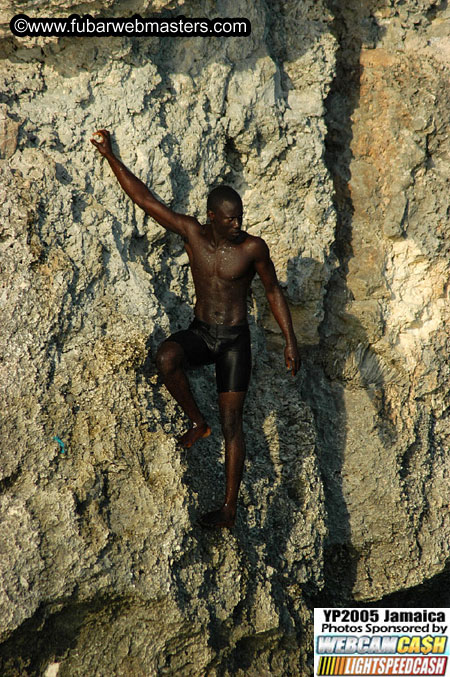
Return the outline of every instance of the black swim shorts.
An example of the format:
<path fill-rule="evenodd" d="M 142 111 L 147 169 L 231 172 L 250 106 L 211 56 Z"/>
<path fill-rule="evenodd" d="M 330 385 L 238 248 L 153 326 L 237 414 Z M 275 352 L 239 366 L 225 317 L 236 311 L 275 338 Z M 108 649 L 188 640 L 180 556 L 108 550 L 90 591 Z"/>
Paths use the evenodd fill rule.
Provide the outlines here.
<path fill-rule="evenodd" d="M 184 350 L 186 360 L 189 366 L 195 367 L 214 363 L 216 368 L 216 380 L 218 392 L 239 392 L 246 391 L 249 384 L 251 369 L 251 352 L 250 333 L 248 324 L 236 326 L 222 325 L 210 325 L 195 318 L 187 329 L 175 333 L 165 340 L 177 342 Z"/>

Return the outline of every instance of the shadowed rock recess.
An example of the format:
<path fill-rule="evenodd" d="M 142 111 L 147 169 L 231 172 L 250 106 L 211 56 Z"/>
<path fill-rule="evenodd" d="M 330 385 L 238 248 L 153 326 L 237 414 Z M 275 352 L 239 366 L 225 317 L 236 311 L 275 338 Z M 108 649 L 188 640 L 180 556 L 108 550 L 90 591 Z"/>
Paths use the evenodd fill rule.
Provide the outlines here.
<path fill-rule="evenodd" d="M 256 0 L 252 2 L 110 0 L 17 2 L 2 8 L 0 111 L 1 456 L 0 507 L 0 674 L 4 677 L 40 675 L 146 677 L 156 675 L 263 677 L 312 674 L 312 615 L 314 605 L 446 606 L 450 541 L 448 307 L 449 241 L 449 11 L 446 1 L 432 0 Z M 253 350 L 253 378 L 246 408 L 247 462 L 236 529 L 225 533 L 205 533 L 195 524 L 196 516 L 223 498 L 223 454 L 212 369 L 193 375 L 193 388 L 214 432 L 188 452 L 176 450 L 175 439 L 186 424 L 156 375 L 155 353 L 160 340 L 190 321 L 193 290 L 182 242 L 135 209 L 88 140 L 97 127 L 110 128 L 120 158 L 172 208 L 205 218 L 206 195 L 211 186 L 225 180 L 242 193 L 247 231 L 266 238 L 292 311 L 304 362 L 298 378 L 285 377 L 280 333 L 268 310 L 260 283 L 255 281 L 249 303 Z M 53 17 L 89 13 L 95 16 L 246 16 L 252 23 L 250 38 L 14 38 L 8 30 L 9 19 L 18 12 Z"/>

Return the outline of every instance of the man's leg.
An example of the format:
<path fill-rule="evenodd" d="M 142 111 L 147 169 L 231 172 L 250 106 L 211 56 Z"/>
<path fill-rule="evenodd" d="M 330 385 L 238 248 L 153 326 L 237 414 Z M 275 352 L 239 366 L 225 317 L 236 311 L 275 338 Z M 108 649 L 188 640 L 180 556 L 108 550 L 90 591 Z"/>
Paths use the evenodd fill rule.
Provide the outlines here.
<path fill-rule="evenodd" d="M 238 494 L 243 472 L 245 453 L 245 444 L 242 425 L 243 409 L 246 393 L 247 392 L 225 392 L 219 393 L 219 406 L 223 433 L 225 440 L 225 464 L 226 486 L 224 503 L 221 509 L 206 514 L 199 519 L 201 525 L 207 527 L 233 527 L 235 522 Z"/>
<path fill-rule="evenodd" d="M 186 433 L 179 438 L 178 443 L 185 448 L 191 447 L 199 438 L 206 437 L 211 433 L 211 429 L 207 424 L 196 403 L 192 394 L 187 377 L 183 369 L 184 351 L 181 345 L 173 341 L 166 341 L 161 344 L 156 357 L 157 366 L 166 387 L 177 402 L 192 422 L 193 424 Z"/>

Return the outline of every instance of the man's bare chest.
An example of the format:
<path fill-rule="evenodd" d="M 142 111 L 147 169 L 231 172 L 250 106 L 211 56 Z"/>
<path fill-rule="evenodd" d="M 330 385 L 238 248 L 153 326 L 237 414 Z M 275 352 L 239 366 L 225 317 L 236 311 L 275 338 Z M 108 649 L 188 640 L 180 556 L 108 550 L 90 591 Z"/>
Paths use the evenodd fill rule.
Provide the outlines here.
<path fill-rule="evenodd" d="M 204 279 L 205 281 L 213 279 L 217 279 L 227 282 L 238 281 L 253 276 L 253 263 L 250 257 L 241 247 L 235 246 L 225 246 L 214 249 L 210 246 L 206 246 L 202 243 L 197 247 L 187 246 L 186 248 L 189 258 L 194 279 Z"/>

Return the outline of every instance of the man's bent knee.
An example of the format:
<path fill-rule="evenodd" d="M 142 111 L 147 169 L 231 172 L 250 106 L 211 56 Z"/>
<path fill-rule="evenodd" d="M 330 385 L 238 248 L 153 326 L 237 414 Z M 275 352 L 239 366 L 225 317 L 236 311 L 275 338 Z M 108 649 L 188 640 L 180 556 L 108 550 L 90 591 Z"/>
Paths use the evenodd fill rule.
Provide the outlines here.
<path fill-rule="evenodd" d="M 184 353 L 182 347 L 177 343 L 168 341 L 163 343 L 162 343 L 158 350 L 156 357 L 156 362 L 158 370 L 162 376 L 168 376 L 179 368 L 183 362 Z"/>

